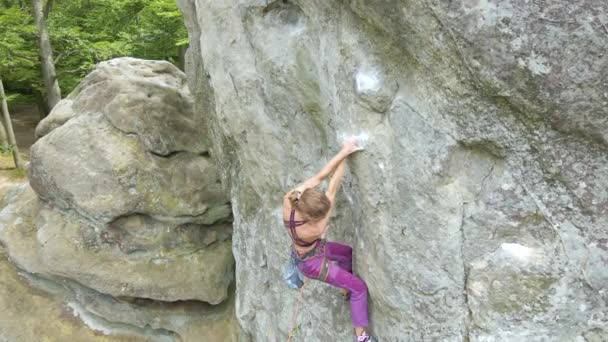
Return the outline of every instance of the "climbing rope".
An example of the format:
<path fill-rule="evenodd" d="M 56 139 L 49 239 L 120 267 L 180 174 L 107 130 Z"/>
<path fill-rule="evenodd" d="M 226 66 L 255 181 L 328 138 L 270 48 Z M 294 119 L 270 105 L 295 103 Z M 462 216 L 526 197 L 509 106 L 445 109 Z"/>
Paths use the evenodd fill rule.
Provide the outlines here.
<path fill-rule="evenodd" d="M 297 329 L 295 325 L 296 325 L 297 316 L 302 303 L 303 291 L 304 288 L 307 282 L 307 279 L 304 279 L 304 283 L 300 289 L 299 290 L 298 296 L 296 300 L 296 308 L 292 316 L 292 321 L 291 328 L 289 332 L 287 342 L 291 342 L 291 340 L 294 335 L 294 331 L 298 330 Z"/>

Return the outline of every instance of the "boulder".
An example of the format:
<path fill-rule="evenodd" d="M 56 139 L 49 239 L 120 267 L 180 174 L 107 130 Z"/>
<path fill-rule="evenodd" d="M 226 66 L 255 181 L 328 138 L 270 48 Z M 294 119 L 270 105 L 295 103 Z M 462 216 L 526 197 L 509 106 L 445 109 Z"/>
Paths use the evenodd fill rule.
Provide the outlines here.
<path fill-rule="evenodd" d="M 168 62 L 120 58 L 98 64 L 94 71 L 37 127 L 38 141 L 32 146 L 30 163 L 27 170 L 30 183 L 7 186 L 0 189 L 0 241 L 12 263 L 17 266 L 30 283 L 54 295 L 54 300 L 64 300 L 70 312 L 95 329 L 112 334 L 122 333 L 156 341 L 195 340 L 199 337 L 235 341 L 233 302 L 234 260 L 232 253 L 232 219 L 230 199 L 219 170 L 209 152 L 201 115 L 195 114 L 184 74 Z"/>

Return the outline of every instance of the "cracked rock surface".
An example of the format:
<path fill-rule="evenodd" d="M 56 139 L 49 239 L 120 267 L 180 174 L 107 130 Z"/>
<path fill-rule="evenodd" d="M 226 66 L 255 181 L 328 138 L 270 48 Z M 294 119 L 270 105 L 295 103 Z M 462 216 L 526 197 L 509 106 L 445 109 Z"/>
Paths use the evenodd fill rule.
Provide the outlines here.
<path fill-rule="evenodd" d="M 285 191 L 320 168 L 335 153 L 342 134 L 365 133 L 370 137 L 366 150 L 352 158 L 329 237 L 355 246 L 355 272 L 368 282 L 373 330 L 384 341 L 604 341 L 608 335 L 608 234 L 608 109 L 607 6 L 606 1 L 457 1 L 419 0 L 273 1 L 233 0 L 179 0 L 191 38 L 186 72 L 194 97 L 194 111 L 204 115 L 211 155 L 220 166 L 222 180 L 229 185 L 234 218 L 233 250 L 236 261 L 236 313 L 244 341 L 277 341 L 286 339 L 297 294 L 281 284 L 281 269 L 286 260 L 288 239 L 280 223 L 280 197 Z M 309 341 L 348 340 L 351 336 L 349 309 L 327 285 L 313 282 L 304 289 L 305 306 L 300 313 L 298 336 Z"/>

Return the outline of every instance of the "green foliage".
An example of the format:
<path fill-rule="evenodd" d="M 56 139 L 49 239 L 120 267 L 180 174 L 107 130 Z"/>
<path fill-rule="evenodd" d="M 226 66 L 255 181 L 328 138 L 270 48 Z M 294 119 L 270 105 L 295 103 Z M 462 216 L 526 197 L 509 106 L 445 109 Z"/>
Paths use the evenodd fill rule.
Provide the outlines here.
<path fill-rule="evenodd" d="M 38 52 L 36 44 L 36 28 L 33 24 L 33 18 L 29 13 L 27 8 L 20 8 L 18 2 L 13 0 L 4 0 L 0 6 L 0 47 L 0 74 L 6 85 L 10 85 L 11 89 L 25 91 L 29 89 L 39 89 L 41 85 L 40 80 L 39 71 Z"/>
<path fill-rule="evenodd" d="M 97 62 L 121 56 L 129 56 L 148 59 L 163 59 L 176 62 L 178 55 L 178 46 L 182 45 L 187 36 L 181 15 L 177 8 L 174 0 L 57 0 L 49 18 L 49 27 L 54 47 L 59 53 L 57 65 L 60 83 L 63 91 L 70 91 L 94 66 Z"/>
<path fill-rule="evenodd" d="M 10 154 L 15 150 L 15 146 L 10 144 L 0 144 L 0 154 Z"/>
<path fill-rule="evenodd" d="M 127 56 L 149 59 L 165 59 L 177 64 L 179 57 L 179 48 L 187 44 L 187 35 L 181 15 L 174 0 L 48 0 L 52 1 L 47 19 L 59 82 L 63 94 L 69 93 L 98 62 L 116 57 Z M 43 91 L 38 58 L 37 33 L 32 14 L 30 1 L 25 0 L 0 0 L 0 73 L 8 90 L 12 92 L 35 93 Z"/>
<path fill-rule="evenodd" d="M 6 101 L 10 104 L 8 105 L 15 104 L 30 104 L 35 102 L 35 98 L 31 95 L 24 94 L 18 93 L 14 93 L 10 94 L 6 94 Z"/>

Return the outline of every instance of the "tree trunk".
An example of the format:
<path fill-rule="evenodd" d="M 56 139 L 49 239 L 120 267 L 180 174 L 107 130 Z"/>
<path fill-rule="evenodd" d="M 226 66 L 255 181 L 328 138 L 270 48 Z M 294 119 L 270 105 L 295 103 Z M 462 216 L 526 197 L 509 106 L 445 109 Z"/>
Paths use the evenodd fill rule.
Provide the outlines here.
<path fill-rule="evenodd" d="M 0 78 L 0 97 L 2 112 L 8 135 L 8 142 L 13 148 L 12 150 L 15 164 L 18 169 L 22 169 L 22 166 L 18 150 L 10 116 L 8 111 L 8 107 L 4 91 L 4 89 L 1 77 Z"/>
<path fill-rule="evenodd" d="M 180 45 L 182 46 L 178 46 L 178 57 L 177 64 L 178 68 L 182 71 L 185 71 L 185 56 L 188 46 L 186 45 Z"/>
<path fill-rule="evenodd" d="M 38 110 L 40 120 L 44 119 L 50 112 L 50 109 L 48 108 L 48 104 L 45 99 L 43 94 L 39 91 L 35 91 L 35 95 L 36 103 Z"/>
<path fill-rule="evenodd" d="M 8 143 L 8 140 L 4 122 L 4 120 L 0 120 L 0 144 L 5 145 L 9 144 Z"/>
<path fill-rule="evenodd" d="M 5 121 L 1 115 L 0 116 L 0 144 L 3 145 L 7 145 L 9 144 L 8 139 Z M 2 94 L 0 94 L 0 108 L 2 107 L 1 103 L 3 100 L 5 96 L 4 95 L 4 90 L 2 86 Z"/>
<path fill-rule="evenodd" d="M 61 95 L 56 74 L 51 45 L 46 20 L 45 9 L 48 9 L 48 4 L 43 3 L 44 0 L 32 0 L 33 9 L 36 26 L 38 30 L 39 45 L 42 74 L 45 88 L 48 107 L 51 109 L 61 100 Z"/>

